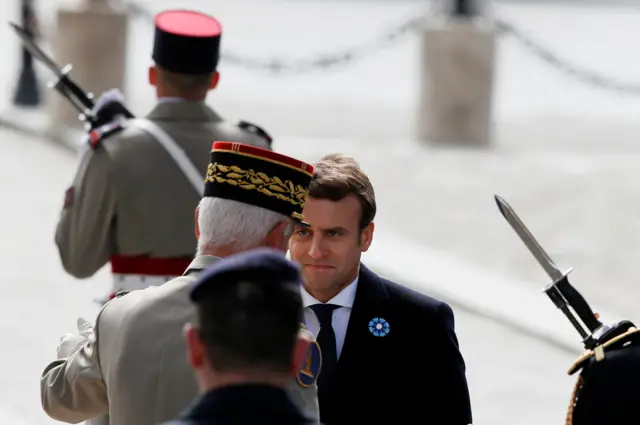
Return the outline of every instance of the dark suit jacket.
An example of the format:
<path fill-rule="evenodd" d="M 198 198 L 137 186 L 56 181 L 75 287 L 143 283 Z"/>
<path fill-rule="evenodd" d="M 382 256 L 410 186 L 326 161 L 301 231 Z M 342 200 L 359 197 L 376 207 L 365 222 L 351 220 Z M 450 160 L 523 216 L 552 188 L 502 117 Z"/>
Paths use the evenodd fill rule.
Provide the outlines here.
<path fill-rule="evenodd" d="M 325 425 L 382 424 L 466 425 L 472 423 L 469 393 L 465 373 L 465 364 L 459 349 L 454 327 L 454 316 L 450 305 L 381 278 L 361 264 L 358 286 L 344 344 L 339 360 L 335 379 L 331 381 L 329 403 L 320 404 L 321 420 Z M 368 327 L 374 318 L 384 319 L 381 323 L 388 322 L 389 332 L 383 336 L 375 336 Z"/>
<path fill-rule="evenodd" d="M 304 417 L 301 413 L 289 399 L 287 393 L 282 389 L 266 385 L 248 384 L 228 387 L 211 391 L 201 396 L 175 420 L 163 425 L 315 425 L 314 421 Z"/>

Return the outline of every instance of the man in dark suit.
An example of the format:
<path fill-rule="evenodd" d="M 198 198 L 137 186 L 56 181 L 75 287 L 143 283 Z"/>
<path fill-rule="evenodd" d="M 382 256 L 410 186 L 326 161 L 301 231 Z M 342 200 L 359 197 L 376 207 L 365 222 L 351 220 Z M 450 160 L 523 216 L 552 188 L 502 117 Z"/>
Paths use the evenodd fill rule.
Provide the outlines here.
<path fill-rule="evenodd" d="M 311 340 L 299 331 L 302 308 L 300 288 L 302 281 L 298 267 L 282 256 L 281 252 L 268 248 L 260 248 L 221 259 L 200 274 L 191 289 L 190 297 L 197 307 L 197 324 L 191 323 L 184 329 L 188 350 L 188 360 L 195 372 L 202 395 L 176 420 L 164 425 L 267 425 L 311 425 L 317 423 L 313 419 L 305 417 L 287 396 L 286 388 L 292 376 L 296 376 L 310 348 Z"/>
<path fill-rule="evenodd" d="M 326 425 L 391 423 L 398 424 L 466 425 L 472 422 L 470 399 L 465 373 L 466 369 L 454 329 L 454 315 L 449 305 L 380 277 L 360 263 L 361 254 L 367 251 L 373 238 L 376 207 L 374 190 L 367 176 L 353 159 L 343 155 L 334 154 L 323 157 L 316 165 L 303 214 L 310 227 L 297 227 L 290 241 L 291 258 L 301 264 L 304 280 L 303 297 L 305 324 L 317 338 L 323 355 L 322 371 L 318 379 L 318 392 L 321 422 Z"/>

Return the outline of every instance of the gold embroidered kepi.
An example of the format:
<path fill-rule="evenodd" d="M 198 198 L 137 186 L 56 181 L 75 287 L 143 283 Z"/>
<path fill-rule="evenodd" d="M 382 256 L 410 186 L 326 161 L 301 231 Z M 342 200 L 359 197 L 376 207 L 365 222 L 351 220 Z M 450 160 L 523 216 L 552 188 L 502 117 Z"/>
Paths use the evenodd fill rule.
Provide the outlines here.
<path fill-rule="evenodd" d="M 277 212 L 290 217 L 303 224 L 302 212 L 305 203 L 309 185 L 313 174 L 313 166 L 302 161 L 277 153 L 252 146 L 233 142 L 215 141 L 212 147 L 209 164 L 205 180 L 204 196 L 224 198 L 249 204 Z"/>

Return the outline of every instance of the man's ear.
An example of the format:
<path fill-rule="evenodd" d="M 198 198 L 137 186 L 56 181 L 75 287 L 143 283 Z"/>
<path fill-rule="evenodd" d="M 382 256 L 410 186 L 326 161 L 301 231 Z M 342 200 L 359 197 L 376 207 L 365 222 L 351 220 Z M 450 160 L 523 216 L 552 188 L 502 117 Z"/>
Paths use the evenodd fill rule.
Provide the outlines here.
<path fill-rule="evenodd" d="M 217 71 L 215 71 L 212 77 L 211 82 L 209 89 L 212 90 L 216 88 L 219 82 L 220 77 L 220 73 Z"/>
<path fill-rule="evenodd" d="M 286 252 L 288 248 L 288 243 L 290 234 L 286 234 L 289 227 L 289 222 L 285 220 L 280 222 L 274 226 L 264 239 L 264 245 L 281 251 Z"/>
<path fill-rule="evenodd" d="M 205 364 L 205 353 L 204 346 L 199 335 L 198 329 L 192 323 L 188 323 L 184 325 L 183 333 L 187 348 L 187 363 L 194 369 L 199 369 Z"/>
<path fill-rule="evenodd" d="M 157 82 L 157 71 L 156 67 L 153 65 L 149 67 L 148 72 L 148 81 L 150 85 L 155 86 L 156 86 Z"/>
<path fill-rule="evenodd" d="M 375 226 L 374 222 L 370 222 L 361 232 L 361 252 L 365 252 L 368 250 L 372 243 Z"/>

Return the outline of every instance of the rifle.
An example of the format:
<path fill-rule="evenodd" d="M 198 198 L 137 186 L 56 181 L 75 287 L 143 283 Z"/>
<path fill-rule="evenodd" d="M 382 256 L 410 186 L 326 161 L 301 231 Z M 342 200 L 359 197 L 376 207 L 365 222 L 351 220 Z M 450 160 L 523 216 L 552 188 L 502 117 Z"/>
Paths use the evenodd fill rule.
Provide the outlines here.
<path fill-rule="evenodd" d="M 502 197 L 494 195 L 497 205 L 501 213 L 530 251 L 552 280 L 543 290 L 551 300 L 565 315 L 580 334 L 584 347 L 589 351 L 626 332 L 635 325 L 629 321 L 621 321 L 609 325 L 602 323 L 583 297 L 572 285 L 568 279 L 568 275 L 573 269 L 569 268 L 566 272 L 562 272 L 534 237 L 517 215 L 513 209 Z"/>
<path fill-rule="evenodd" d="M 50 89 L 54 89 L 69 101 L 79 114 L 78 118 L 83 124 L 85 130 L 89 132 L 98 129 L 106 124 L 111 123 L 117 116 L 121 115 L 128 119 L 135 117 L 124 105 L 117 102 L 108 103 L 100 109 L 99 114 L 95 114 L 93 110 L 95 103 L 93 94 L 85 91 L 81 88 L 70 78 L 69 74 L 72 68 L 71 63 L 62 68 L 41 49 L 34 41 L 26 29 L 10 21 L 9 24 L 20 38 L 26 48 L 30 51 L 32 55 L 42 63 L 55 74 L 56 78 L 47 84 Z M 114 131 L 109 131 L 110 135 Z"/>

